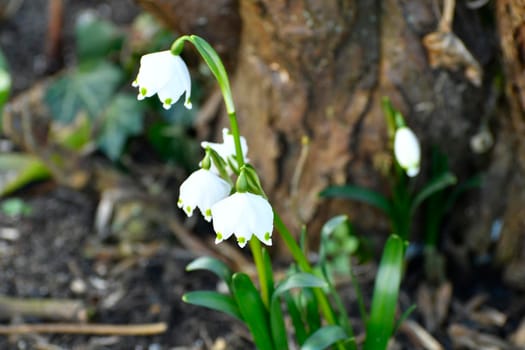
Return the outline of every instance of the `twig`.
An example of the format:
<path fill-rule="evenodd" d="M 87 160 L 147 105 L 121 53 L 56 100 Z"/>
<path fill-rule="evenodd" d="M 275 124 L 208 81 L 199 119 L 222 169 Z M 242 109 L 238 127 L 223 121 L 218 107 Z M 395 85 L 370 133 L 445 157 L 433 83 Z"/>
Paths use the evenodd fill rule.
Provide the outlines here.
<path fill-rule="evenodd" d="M 78 300 L 62 299 L 19 298 L 4 296 L 0 296 L 0 318 L 7 319 L 17 316 L 31 316 L 57 320 L 86 321 L 87 317 L 88 311 L 83 302 Z"/>
<path fill-rule="evenodd" d="M 452 24 L 453 20 L 455 5 L 455 0 L 444 0 L 443 11 L 441 19 L 439 23 L 438 30 L 441 32 L 450 32 L 452 28 Z"/>
<path fill-rule="evenodd" d="M 50 324 L 24 324 L 18 325 L 0 326 L 0 335 L 24 334 L 35 333 L 49 333 L 72 334 L 106 335 L 132 336 L 137 335 L 153 335 L 163 333 L 167 330 L 167 325 L 163 322 L 159 323 L 128 325 L 94 324 L 66 324 L 62 323 Z"/>

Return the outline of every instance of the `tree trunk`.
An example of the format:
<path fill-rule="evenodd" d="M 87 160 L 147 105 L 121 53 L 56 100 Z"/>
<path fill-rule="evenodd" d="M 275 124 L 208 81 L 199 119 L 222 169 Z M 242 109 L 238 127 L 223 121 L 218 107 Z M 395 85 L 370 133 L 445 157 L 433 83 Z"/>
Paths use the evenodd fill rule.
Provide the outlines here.
<path fill-rule="evenodd" d="M 312 235 L 329 215 L 347 213 L 361 228 L 387 230 L 386 220 L 378 220 L 378 213 L 365 206 L 354 203 L 319 199 L 318 193 L 328 185 L 350 183 L 387 192 L 383 169 L 392 159 L 387 147 L 386 124 L 380 107 L 381 97 L 389 96 L 419 136 L 424 150 L 423 173 L 416 182 L 420 187 L 428 177 L 430 147 L 437 145 L 449 158 L 453 170 L 461 180 L 485 167 L 489 158 L 481 148 L 475 154 L 470 148 L 471 139 L 488 126 L 488 116 L 495 106 L 485 103 L 493 93 L 492 76 L 486 74 L 481 82 L 472 77 L 473 64 L 460 61 L 432 69 L 423 40 L 426 35 L 437 30 L 440 22 L 440 3 L 431 0 L 419 1 L 372 0 L 368 1 L 240 1 L 240 10 L 243 26 L 236 75 L 233 85 L 243 133 L 249 141 L 251 160 L 260 171 L 265 186 L 279 212 L 284 213 L 286 222 L 296 228 L 309 222 Z M 483 28 L 478 12 L 458 4 L 453 29 L 483 68 L 492 61 L 495 50 L 493 28 Z M 464 240 L 482 252 L 487 248 L 489 239 L 487 230 L 473 232 L 472 239 Z M 303 143 L 305 136 L 309 141 L 307 148 Z"/>
<path fill-rule="evenodd" d="M 505 90 L 510 109 L 509 118 L 505 119 L 504 127 L 501 133 L 500 142 L 507 145 L 507 152 L 502 157 L 508 158 L 507 184 L 501 197 L 504 201 L 504 209 L 502 217 L 502 230 L 497 252 L 498 261 L 505 265 L 504 277 L 507 282 L 515 286 L 525 289 L 525 169 L 525 143 L 523 138 L 525 134 L 525 1 L 519 0 L 498 0 L 496 4 L 498 24 L 503 60 L 503 65 L 506 76 Z"/>
<path fill-rule="evenodd" d="M 519 137 L 524 135 L 525 87 L 524 73 L 525 4 L 523 0 L 500 0 L 474 8 L 479 2 L 453 4 L 455 0 L 372 0 L 362 1 L 340 0 L 226 0 L 206 12 L 207 1 L 175 2 L 172 26 L 182 32 L 198 32 L 213 43 L 236 71 L 232 84 L 242 132 L 248 138 L 250 159 L 259 170 L 264 186 L 274 205 L 295 232 L 303 224 L 308 224 L 310 234 L 315 236 L 323 222 L 332 215 L 346 213 L 360 229 L 359 233 L 388 232 L 388 220 L 368 206 L 348 201 L 319 199 L 318 193 L 328 185 L 351 183 L 388 193 L 385 170 L 393 160 L 388 149 L 386 127 L 380 104 L 382 96 L 388 96 L 420 138 L 423 148 L 422 173 L 417 178 L 413 187 L 420 188 L 430 176 L 430 150 L 435 146 L 448 156 L 451 168 L 461 182 L 476 174 L 483 174 L 483 186 L 469 192 L 454 209 L 441 240 L 456 257 L 455 261 L 466 268 L 471 264 L 470 257 L 484 257 L 493 253 L 494 238 L 502 237 L 497 244 L 497 258 L 507 266 L 506 279 L 516 285 L 524 287 L 525 277 L 512 271 L 524 271 L 525 259 L 523 210 L 525 206 L 523 141 Z M 501 92 L 501 64 L 498 60 L 498 40 L 502 47 L 506 85 Z M 211 32 L 199 24 L 203 18 L 220 26 L 221 30 Z M 170 4 L 165 0 L 138 0 L 143 3 Z M 179 3 L 192 7 L 195 11 L 179 9 Z M 501 103 L 502 91 L 507 96 L 506 103 Z M 414 237 L 425 235 L 419 229 Z M 200 12 L 200 17 L 185 15 Z"/>

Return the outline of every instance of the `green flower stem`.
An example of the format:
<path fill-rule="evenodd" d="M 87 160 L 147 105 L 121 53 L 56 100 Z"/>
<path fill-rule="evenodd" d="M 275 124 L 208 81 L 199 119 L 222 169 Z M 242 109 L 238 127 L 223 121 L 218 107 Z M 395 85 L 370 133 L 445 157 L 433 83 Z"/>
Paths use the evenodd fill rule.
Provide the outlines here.
<path fill-rule="evenodd" d="M 256 237 L 252 237 L 249 242 L 250 247 L 256 267 L 258 274 L 259 281 L 261 290 L 261 298 L 263 302 L 267 309 L 269 309 L 269 302 L 270 298 L 269 293 L 269 287 L 267 283 L 268 280 L 266 274 L 266 270 L 264 266 L 264 262 L 262 254 L 262 249 L 261 245 L 259 241 Z"/>
<path fill-rule="evenodd" d="M 234 140 L 236 155 L 236 159 L 238 163 L 238 168 L 241 169 L 241 167 L 245 164 L 240 140 L 240 134 L 236 116 L 236 113 L 234 109 L 233 111 L 228 113 L 229 120 L 230 122 L 231 130 Z"/>

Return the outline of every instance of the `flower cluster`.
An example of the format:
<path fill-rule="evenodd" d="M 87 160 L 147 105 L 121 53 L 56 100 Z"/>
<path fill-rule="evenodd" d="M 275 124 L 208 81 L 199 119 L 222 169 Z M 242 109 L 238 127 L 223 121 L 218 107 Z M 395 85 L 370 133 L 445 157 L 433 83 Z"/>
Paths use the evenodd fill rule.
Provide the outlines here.
<path fill-rule="evenodd" d="M 197 206 L 207 222 L 213 220 L 213 226 L 216 233 L 216 244 L 229 238 L 233 233 L 236 237 L 239 246 L 244 247 L 253 235 L 267 245 L 272 245 L 273 217 L 273 211 L 269 203 L 263 196 L 249 192 L 237 185 L 236 192 L 230 195 L 232 187 L 229 182 L 219 176 L 222 172 L 218 169 L 222 164 L 206 161 L 200 162 L 203 167 L 190 175 L 181 185 L 178 205 L 190 217 Z M 226 174 L 240 173 L 233 165 L 235 152 L 233 137 L 227 129 L 223 129 L 223 143 L 202 142 L 201 146 L 208 151 L 213 150 L 226 164 Z M 247 152 L 246 140 L 241 138 L 242 149 L 245 157 Z"/>
<path fill-rule="evenodd" d="M 215 242 L 219 243 L 229 238 L 232 234 L 236 236 L 239 246 L 244 247 L 253 235 L 267 245 L 272 245 L 273 217 L 273 210 L 269 203 L 262 195 L 249 192 L 250 188 L 246 188 L 246 181 L 242 181 L 243 185 L 237 185 L 232 195 L 231 176 L 235 174 L 238 178 L 245 177 L 244 169 L 239 167 L 236 161 L 235 139 L 228 129 L 223 129 L 223 143 L 202 142 L 201 146 L 206 150 L 206 156 L 201 163 L 201 169 L 194 172 L 182 183 L 177 204 L 189 218 L 197 207 L 206 221 L 212 221 L 216 236 Z M 164 108 L 168 109 L 185 93 L 185 107 L 191 108 L 190 95 L 191 81 L 188 69 L 181 57 L 169 51 L 164 51 L 144 55 L 141 59 L 141 66 L 137 77 L 132 85 L 139 88 L 138 100 L 157 94 Z M 240 137 L 241 152 L 244 160 L 248 161 L 247 156 L 248 146 L 244 137 Z M 250 189 L 254 192 L 261 192 L 256 190 Z"/>

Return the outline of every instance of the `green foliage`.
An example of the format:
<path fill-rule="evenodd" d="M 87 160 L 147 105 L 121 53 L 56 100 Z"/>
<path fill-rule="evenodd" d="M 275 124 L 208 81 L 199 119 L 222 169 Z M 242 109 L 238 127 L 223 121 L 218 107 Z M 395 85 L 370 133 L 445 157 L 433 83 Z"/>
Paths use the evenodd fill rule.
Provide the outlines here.
<path fill-rule="evenodd" d="M 87 13 L 77 24 L 75 30 L 76 48 L 77 56 L 81 62 L 97 59 L 103 59 L 109 54 L 120 50 L 124 41 L 124 35 L 119 29 L 110 22 L 97 18 L 93 15 Z"/>
<path fill-rule="evenodd" d="M 231 288 L 231 282 L 233 274 L 231 270 L 226 264 L 219 260 L 215 258 L 211 257 L 201 257 L 191 262 L 186 268 L 186 271 L 207 270 L 213 273 L 223 281 Z"/>
<path fill-rule="evenodd" d="M 329 220 L 321 229 L 321 239 L 319 257 L 319 264 L 324 266 L 328 269 L 329 273 L 350 274 L 350 257 L 356 253 L 359 247 L 359 239 L 353 234 L 351 225 L 346 215 L 340 215 Z"/>
<path fill-rule="evenodd" d="M 348 336 L 343 329 L 339 326 L 332 325 L 328 325 L 319 329 L 308 338 L 305 342 L 301 348 L 301 350 L 322 350 L 327 348 L 335 344 L 339 341 L 345 340 L 349 341 Z"/>
<path fill-rule="evenodd" d="M 53 117 L 57 121 L 66 124 L 71 123 L 81 111 L 86 112 L 91 119 L 97 118 L 103 111 L 111 100 L 122 81 L 123 75 L 119 68 L 112 64 L 105 62 L 100 62 L 92 63 L 90 62 L 80 66 L 52 83 L 46 92 L 45 99 Z"/>
<path fill-rule="evenodd" d="M 233 293 L 241 314 L 254 339 L 257 348 L 270 350 L 274 349 L 269 322 L 268 314 L 258 291 L 253 284 L 248 275 L 241 273 L 235 273 L 232 279 Z"/>
<path fill-rule="evenodd" d="M 178 164 L 187 169 L 193 169 L 195 166 L 195 160 L 198 156 L 200 149 L 199 145 L 194 142 L 195 141 L 186 135 L 186 130 L 183 126 L 176 124 L 172 124 L 162 121 L 157 121 L 150 124 L 146 132 L 147 139 L 154 149 L 160 156 L 164 160 Z"/>
<path fill-rule="evenodd" d="M 139 103 L 134 96 L 129 94 L 119 93 L 114 98 L 107 109 L 102 115 L 103 120 L 101 129 L 97 141 L 100 149 L 111 159 L 115 161 L 119 158 L 123 151 L 127 139 L 131 136 L 137 135 L 143 130 L 143 105 Z"/>
<path fill-rule="evenodd" d="M 31 214 L 32 208 L 21 199 L 19 198 L 10 198 L 5 200 L 1 204 L 1 209 L 3 213 L 8 216 L 13 217 L 26 216 Z"/>
<path fill-rule="evenodd" d="M 386 243 L 378 272 L 376 277 L 371 308 L 366 330 L 366 340 L 364 346 L 364 350 L 381 350 L 386 349 L 389 340 L 393 333 L 395 322 L 395 314 L 397 302 L 401 281 L 403 269 L 403 260 L 405 249 L 405 242 L 399 237 L 395 235 L 391 235 Z"/>
<path fill-rule="evenodd" d="M 327 198 L 334 197 L 354 200 L 368 204 L 377 208 L 384 212 L 387 215 L 392 215 L 391 202 L 383 195 L 375 191 L 362 187 L 351 185 L 342 185 L 340 186 L 330 186 L 320 192 L 320 196 Z"/>
<path fill-rule="evenodd" d="M 0 132 L 2 125 L 2 114 L 3 108 L 9 96 L 11 89 L 12 82 L 11 77 L 8 70 L 7 62 L 1 50 L 0 52 Z"/>
<path fill-rule="evenodd" d="M 232 297 L 217 292 L 211 291 L 195 291 L 183 294 L 182 300 L 187 303 L 208 308 L 228 314 L 241 321 L 244 319 L 240 312 L 236 302 Z"/>
<path fill-rule="evenodd" d="M 49 179 L 51 174 L 47 167 L 37 158 L 31 155 L 26 154 L 4 153 L 0 155 L 0 173 L 4 174 L 4 179 L 0 184 L 0 196 L 4 196 L 12 193 L 35 181 Z"/>

